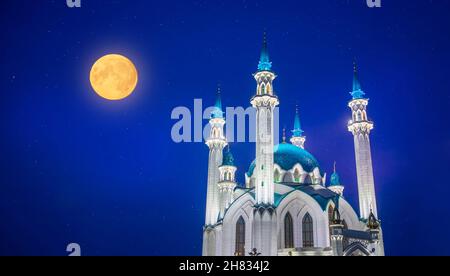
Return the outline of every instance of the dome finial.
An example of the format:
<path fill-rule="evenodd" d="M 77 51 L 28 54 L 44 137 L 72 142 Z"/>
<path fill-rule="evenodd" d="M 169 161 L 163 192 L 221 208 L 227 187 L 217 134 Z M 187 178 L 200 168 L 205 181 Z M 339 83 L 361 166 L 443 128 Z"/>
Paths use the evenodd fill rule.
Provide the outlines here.
<path fill-rule="evenodd" d="M 334 161 L 334 173 L 336 173 L 336 161 Z"/>
<path fill-rule="evenodd" d="M 284 145 L 286 142 L 286 127 L 284 127 L 283 130 L 283 134 L 282 139 Z"/>

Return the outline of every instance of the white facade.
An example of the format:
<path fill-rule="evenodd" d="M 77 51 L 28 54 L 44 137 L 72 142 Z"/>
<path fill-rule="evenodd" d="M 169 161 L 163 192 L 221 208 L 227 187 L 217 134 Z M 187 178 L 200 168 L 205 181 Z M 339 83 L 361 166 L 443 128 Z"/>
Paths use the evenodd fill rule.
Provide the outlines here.
<path fill-rule="evenodd" d="M 332 174 L 330 186 L 326 182 L 326 173 L 321 170 L 318 162 L 305 148 L 305 138 L 301 129 L 297 111 L 291 143 L 274 144 L 274 125 L 273 112 L 279 101 L 274 92 L 273 83 L 276 76 L 271 69 L 266 42 L 264 45 L 258 69 L 254 76 L 257 83 L 256 92 L 250 103 L 256 110 L 256 157 L 245 176 L 245 185 L 236 184 L 236 168 L 230 151 L 223 152 L 227 142 L 223 132 L 224 120 L 219 99 L 210 121 L 211 134 L 207 142 L 210 151 L 208 168 L 207 203 L 206 216 L 203 237 L 203 256 L 242 256 L 258 253 L 264 256 L 340 256 L 363 255 L 367 256 L 384 255 L 382 233 L 378 220 L 369 137 L 374 124 L 367 119 L 366 108 L 368 101 L 361 97 L 365 94 L 360 90 L 359 82 L 354 83 L 353 100 L 349 103 L 353 117 L 348 127 L 355 137 L 355 147 L 360 207 L 359 216 L 344 198 L 344 188 L 336 171 Z"/>

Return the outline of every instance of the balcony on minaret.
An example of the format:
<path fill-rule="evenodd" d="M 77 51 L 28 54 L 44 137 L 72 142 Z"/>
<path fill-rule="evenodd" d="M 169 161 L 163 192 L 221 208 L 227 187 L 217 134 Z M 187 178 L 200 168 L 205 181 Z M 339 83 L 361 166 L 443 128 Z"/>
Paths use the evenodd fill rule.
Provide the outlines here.
<path fill-rule="evenodd" d="M 209 123 L 211 129 L 210 134 L 206 142 L 206 143 L 210 148 L 216 145 L 223 148 L 227 145 L 226 138 L 224 134 L 224 126 L 226 122 L 223 115 L 222 106 L 220 87 L 218 87 L 217 94 L 217 99 L 212 112 L 211 113 L 211 117 Z"/>
<path fill-rule="evenodd" d="M 368 119 L 367 112 L 368 99 L 355 99 L 350 101 L 348 106 L 352 109 L 352 118 L 348 124 L 348 130 L 355 135 L 359 133 L 369 134 L 374 127 L 374 123 Z"/>

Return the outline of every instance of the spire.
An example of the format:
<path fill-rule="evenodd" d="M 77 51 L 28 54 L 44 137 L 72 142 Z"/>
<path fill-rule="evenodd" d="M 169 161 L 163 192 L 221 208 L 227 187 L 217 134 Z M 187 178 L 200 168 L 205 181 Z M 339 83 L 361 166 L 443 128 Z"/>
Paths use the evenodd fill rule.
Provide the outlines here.
<path fill-rule="evenodd" d="M 353 90 L 349 93 L 352 95 L 353 99 L 361 99 L 363 98 L 365 94 L 362 90 L 360 82 L 358 76 L 357 64 L 356 61 L 354 61 L 353 66 L 353 71 L 354 75 L 353 80 Z"/>
<path fill-rule="evenodd" d="M 211 118 L 223 118 L 223 114 L 221 96 L 221 90 L 220 83 L 217 88 L 217 95 L 216 102 L 214 106 L 214 109 L 211 114 Z"/>
<path fill-rule="evenodd" d="M 298 105 L 296 108 L 296 113 L 294 123 L 294 129 L 292 130 L 293 134 L 293 137 L 302 137 L 304 132 L 301 128 L 301 125 L 299 116 Z"/>
<path fill-rule="evenodd" d="M 268 49 L 267 44 L 267 36 L 266 31 L 264 31 L 263 42 L 263 46 L 261 52 L 261 54 L 258 66 L 258 70 L 261 71 L 271 71 L 272 65 L 272 64 L 270 61 Z"/>

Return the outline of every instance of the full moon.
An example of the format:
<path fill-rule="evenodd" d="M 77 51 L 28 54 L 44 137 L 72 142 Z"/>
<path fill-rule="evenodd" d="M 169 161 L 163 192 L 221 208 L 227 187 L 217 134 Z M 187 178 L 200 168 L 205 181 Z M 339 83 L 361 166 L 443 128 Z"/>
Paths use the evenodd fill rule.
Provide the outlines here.
<path fill-rule="evenodd" d="M 138 80 L 138 73 L 136 68 L 132 61 L 121 55 L 111 54 L 102 57 L 96 61 L 91 70 L 90 75 L 90 82 L 92 87 L 97 94 L 102 97 L 109 100 L 120 100 L 129 96 L 135 90 Z"/>

